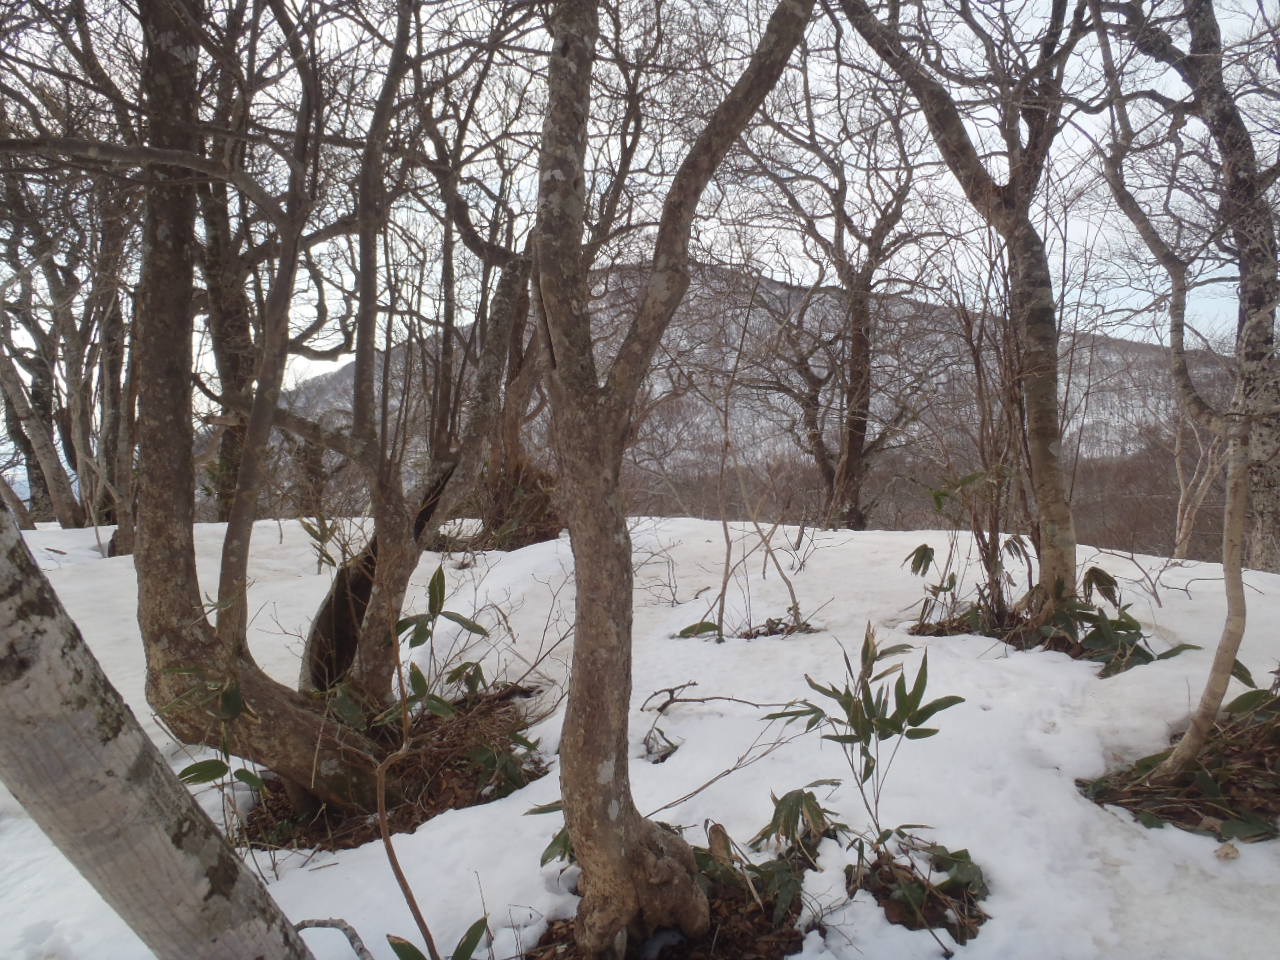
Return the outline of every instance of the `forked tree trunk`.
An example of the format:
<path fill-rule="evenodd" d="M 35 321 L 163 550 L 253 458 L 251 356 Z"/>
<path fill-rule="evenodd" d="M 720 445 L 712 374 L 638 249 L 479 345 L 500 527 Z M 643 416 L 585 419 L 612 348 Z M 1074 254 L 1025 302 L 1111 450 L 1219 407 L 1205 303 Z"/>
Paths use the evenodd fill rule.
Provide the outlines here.
<path fill-rule="evenodd" d="M 65 528 L 77 528 L 85 525 L 85 513 L 73 490 L 71 481 L 59 457 L 54 436 L 47 425 L 37 416 L 15 364 L 7 355 L 0 353 L 0 386 L 4 391 L 11 414 L 30 447 L 30 454 L 38 465 L 53 512 L 60 525 Z"/>
<path fill-rule="evenodd" d="M 13 444 L 22 461 L 28 494 L 28 509 L 34 522 L 42 522 L 53 519 L 54 515 L 45 480 L 32 446 L 22 427 L 11 405 L 0 390 L 0 398 L 4 399 L 3 408 L 5 429 L 9 439 Z"/>
<path fill-rule="evenodd" d="M 810 17 L 814 0 L 780 0 L 744 73 L 712 113 L 679 169 L 665 198 L 651 266 L 636 313 L 601 385 L 594 355 L 587 262 L 583 249 L 587 205 L 585 152 L 590 124 L 592 75 L 599 29 L 598 4 L 592 0 L 565 0 L 554 7 L 541 156 L 535 283 L 547 340 L 553 431 L 560 472 L 562 504 L 569 520 L 577 587 L 573 676 L 561 744 L 561 781 L 565 819 L 583 874 L 584 896 L 577 915 L 576 939 L 585 955 L 622 957 L 630 931 L 645 935 L 658 926 L 673 925 L 696 937 L 709 925 L 707 902 L 696 882 L 693 856 L 683 840 L 639 816 L 629 791 L 627 726 L 631 693 L 632 556 L 619 487 L 621 462 L 635 401 L 661 337 L 688 288 L 689 235 L 700 197 L 724 156 L 780 76 Z"/>
<path fill-rule="evenodd" d="M 217 960 L 230 957 L 306 960 L 312 956 L 290 922 L 173 773 L 104 674 L 27 549 L 9 516 L 0 510 L 0 730 L 0 777 L 44 832 L 136 934 L 162 960 Z"/>
<path fill-rule="evenodd" d="M 138 577 L 138 615 L 147 661 L 147 700 L 183 742 L 211 744 L 269 767 L 285 778 L 307 785 L 326 802 L 372 810 L 376 805 L 374 776 L 378 750 L 368 740 L 315 712 L 305 697 L 268 678 L 250 659 L 242 631 L 225 640 L 215 635 L 205 617 L 196 574 L 193 533 L 194 491 L 191 358 L 195 199 L 191 177 L 186 170 L 152 166 L 144 220 L 141 283 L 135 328 L 137 379 L 146 385 L 139 398 L 137 429 L 139 456 L 135 565 Z M 188 23 L 199 22 L 198 2 L 179 14 L 173 0 L 147 0 L 141 6 L 147 53 L 143 77 L 152 122 L 150 145 L 196 153 L 199 147 L 194 114 L 197 53 L 188 33 Z M 238 691 L 242 709 L 231 709 Z"/>
<path fill-rule="evenodd" d="M 1000 104 L 1000 124 L 1007 134 L 1008 181 L 995 181 L 969 134 L 955 98 L 916 55 L 906 47 L 896 19 L 887 23 L 879 19 L 865 0 L 839 0 L 847 19 L 879 56 L 908 85 L 919 104 L 940 152 L 975 210 L 999 233 L 1007 245 L 1013 282 L 1010 308 L 1018 327 L 1025 361 L 1023 386 L 1030 473 L 1038 517 L 1039 577 L 1031 597 L 1031 609 L 1047 615 L 1059 597 L 1075 594 L 1075 532 L 1062 469 L 1058 412 L 1057 321 L 1051 274 L 1043 242 L 1031 218 L 1032 204 L 1060 121 L 1062 72 L 1061 59 L 1083 33 L 1082 20 L 1066 26 L 1066 0 L 1056 0 L 1048 7 L 1036 63 L 1019 65 L 1018 83 L 1005 86 L 1009 102 Z M 998 72 L 1005 68 L 993 62 L 989 69 Z"/>

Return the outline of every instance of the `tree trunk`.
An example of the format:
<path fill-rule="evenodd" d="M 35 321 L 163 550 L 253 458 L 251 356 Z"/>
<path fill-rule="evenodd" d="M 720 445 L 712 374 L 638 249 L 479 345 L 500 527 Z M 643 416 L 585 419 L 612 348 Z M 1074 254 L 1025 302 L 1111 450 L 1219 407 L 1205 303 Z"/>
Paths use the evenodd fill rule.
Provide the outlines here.
<path fill-rule="evenodd" d="M 149 171 L 154 181 L 147 194 L 138 316 L 135 323 L 137 378 L 148 386 L 139 397 L 137 429 L 139 460 L 135 566 L 139 585 L 138 617 L 147 658 L 147 698 L 153 708 L 183 742 L 212 744 L 270 767 L 284 777 L 305 784 L 327 802 L 370 809 L 376 806 L 374 773 L 378 760 L 375 745 L 311 709 L 307 698 L 267 678 L 248 656 L 243 630 L 226 640 L 215 635 L 205 618 L 196 575 L 193 533 L 194 491 L 191 355 L 195 197 L 188 171 L 156 165 Z M 151 145 L 195 152 L 195 70 L 198 59 L 186 25 L 200 20 L 198 3 L 180 15 L 170 0 L 148 0 L 141 7 L 147 45 L 143 82 L 152 116 Z M 221 706 L 226 696 L 238 690 L 244 709 L 228 712 Z"/>
<path fill-rule="evenodd" d="M 676 925 L 696 937 L 709 925 L 707 900 L 695 881 L 695 863 L 685 842 L 640 817 L 630 796 L 627 729 L 631 692 L 632 576 L 630 546 L 619 488 L 622 453 L 631 430 L 634 405 L 661 337 L 688 289 L 689 237 L 700 198 L 722 160 L 780 76 L 812 13 L 813 0 L 779 0 L 744 73 L 710 114 L 665 195 L 651 266 L 635 314 L 601 385 L 594 355 L 587 262 L 582 250 L 587 210 L 585 156 L 590 121 L 592 79 L 599 28 L 599 6 L 592 0 L 565 0 L 554 7 L 540 161 L 535 284 L 547 344 L 553 427 L 564 512 L 569 518 L 577 588 L 573 676 L 561 745 L 561 784 L 568 830 L 582 867 L 584 896 L 577 915 L 576 939 L 584 954 L 622 956 L 630 927 L 644 934 L 661 925 Z"/>
<path fill-rule="evenodd" d="M 254 350 L 249 301 L 244 288 L 246 271 L 233 244 L 225 183 L 201 184 L 200 200 L 206 240 L 203 260 L 206 290 L 208 295 L 210 342 L 222 393 L 239 401 L 234 407 L 224 406 L 224 414 L 236 413 L 251 401 L 254 372 Z M 244 448 L 246 428 L 242 423 L 228 424 L 218 440 L 218 453 L 210 472 L 219 521 L 226 522 L 229 518 Z"/>
<path fill-rule="evenodd" d="M 34 522 L 42 522 L 54 519 L 54 514 L 46 483 L 31 443 L 7 398 L 3 398 L 6 435 L 12 441 L 20 456 L 28 491 L 28 509 Z"/>
<path fill-rule="evenodd" d="M 85 525 L 84 510 L 76 497 L 67 473 L 60 460 L 54 436 L 39 416 L 29 398 L 16 366 L 7 354 L 0 352 L 0 386 L 4 391 L 10 411 L 21 432 L 26 439 L 45 486 L 44 491 L 48 497 L 55 517 L 64 528 L 77 528 Z M 33 486 L 32 493 L 34 513 L 37 492 Z"/>
<path fill-rule="evenodd" d="M 1280 572 L 1280 412 L 1280 378 L 1275 355 L 1275 318 L 1280 291 L 1274 211 L 1267 193 L 1272 183 L 1267 171 L 1260 171 L 1252 132 L 1224 75 L 1222 37 L 1212 0 L 1186 0 L 1180 14 L 1190 36 L 1187 50 L 1181 51 L 1154 16 L 1138 4 L 1118 6 L 1125 19 L 1120 29 L 1143 54 L 1174 69 L 1192 92 L 1192 110 L 1203 120 L 1217 148 L 1220 161 L 1220 214 L 1223 225 L 1229 230 L 1239 263 L 1240 293 L 1237 345 L 1244 410 L 1253 417 L 1249 438 L 1251 521 L 1248 550 L 1250 566 Z M 1146 240 L 1154 250 L 1159 241 Z M 1144 240 L 1153 232 L 1147 227 Z"/>
<path fill-rule="evenodd" d="M 1227 465 L 1227 484 L 1223 531 L 1223 570 L 1227 612 L 1220 639 L 1206 685 L 1188 728 L 1166 760 L 1152 774 L 1152 780 L 1168 779 L 1185 771 L 1197 758 L 1207 742 L 1227 691 L 1246 626 L 1246 600 L 1242 573 L 1246 534 L 1249 486 L 1249 430 L 1247 421 L 1236 408 L 1235 417 L 1229 417 L 1230 442 Z"/>
<path fill-rule="evenodd" d="M 1023 392 L 1031 483 L 1037 506 L 1039 568 L 1036 605 L 1043 609 L 1053 606 L 1059 598 L 1074 595 L 1076 584 L 1076 537 L 1061 461 L 1061 436 L 1058 401 L 1058 330 L 1051 274 L 1043 243 L 1029 220 L 1006 234 L 1012 273 L 1011 308 L 1021 342 Z"/>
<path fill-rule="evenodd" d="M 1056 64 L 1044 61 L 1061 56 L 1083 33 L 1083 20 L 1075 20 L 1064 38 L 1065 0 L 1053 0 L 1039 45 L 1038 62 L 1019 65 L 1020 76 L 1004 85 L 999 122 L 1006 135 L 1005 153 L 1009 166 L 1007 183 L 996 182 L 969 134 L 955 97 L 904 43 L 896 21 L 887 25 L 872 12 L 866 0 L 839 0 L 848 20 L 880 57 L 908 85 L 919 104 L 940 152 L 976 211 L 999 232 L 1007 244 L 1013 278 L 1011 307 L 1019 329 L 1024 360 L 1023 381 L 1029 466 L 1038 513 L 1040 572 L 1031 607 L 1046 614 L 1059 597 L 1075 594 L 1075 534 L 1061 463 L 1058 411 L 1057 324 L 1051 274 L 1043 242 L 1031 219 L 1031 207 L 1060 121 L 1062 73 Z M 989 69 L 999 74 L 1007 69 L 1003 63 L 989 62 Z"/>
<path fill-rule="evenodd" d="M 701 936 L 709 926 L 707 899 L 697 884 L 693 854 L 678 836 L 643 818 L 634 805 L 629 784 L 628 718 L 631 700 L 632 562 L 630 540 L 617 481 L 622 449 L 615 444 L 583 442 L 585 437 L 599 436 L 598 419 L 588 410 L 561 409 L 556 412 L 562 509 L 568 520 L 575 563 L 575 641 L 572 665 L 572 685 L 561 738 L 561 784 L 565 819 L 583 875 L 583 899 L 578 910 L 577 942 L 589 956 L 613 948 L 619 960 L 624 956 L 628 930 L 642 938 L 661 926 L 677 926 L 689 936 Z"/>
<path fill-rule="evenodd" d="M 29 553 L 9 517 L 0 510 L 0 659 L 0 777 L 46 834 L 135 933 L 162 960 L 241 957 L 307 959 L 312 955 L 271 897 L 174 775 L 100 668 Z"/>
<path fill-rule="evenodd" d="M 842 527 L 852 530 L 865 530 L 868 520 L 862 506 L 862 487 L 867 471 L 866 455 L 871 395 L 871 276 L 869 270 L 859 271 L 846 286 L 850 298 L 846 334 L 849 344 L 849 356 L 845 368 L 844 406 L 839 458 L 832 483 L 832 493 L 828 506 L 828 517 L 838 520 Z"/>
<path fill-rule="evenodd" d="M 0 473 L 0 497 L 13 516 L 14 521 L 20 529 L 27 530 L 34 529 L 34 523 L 25 504 L 13 489 L 6 478 Z"/>
<path fill-rule="evenodd" d="M 383 538 L 375 535 L 363 550 L 340 568 L 322 605 L 314 618 L 303 655 L 300 687 L 305 691 L 330 689 L 348 676 L 371 704 L 384 703 L 391 692 L 391 681 L 398 658 L 398 642 L 393 631 L 403 605 L 403 597 L 420 555 L 418 544 L 426 534 L 442 498 L 450 484 L 453 468 L 449 461 L 437 466 L 420 497 L 416 513 L 395 523 L 384 520 L 387 530 L 404 529 L 410 537 L 409 543 L 395 543 L 390 561 L 384 562 Z"/>

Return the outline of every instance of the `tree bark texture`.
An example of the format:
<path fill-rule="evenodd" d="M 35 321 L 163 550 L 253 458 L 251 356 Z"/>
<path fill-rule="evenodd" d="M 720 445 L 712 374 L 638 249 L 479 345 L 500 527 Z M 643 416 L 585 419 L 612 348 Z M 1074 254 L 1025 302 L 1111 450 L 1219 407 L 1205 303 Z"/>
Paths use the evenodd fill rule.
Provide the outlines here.
<path fill-rule="evenodd" d="M 9 516 L 0 510 L 0 752 L 0 777 L 44 832 L 160 960 L 224 960 L 228 958 L 311 958 L 310 952 L 253 872 L 246 866 L 173 773 L 104 674 L 27 549 Z"/>
<path fill-rule="evenodd" d="M 1055 301 L 1048 258 L 1042 240 L 1028 219 L 1007 238 L 1012 277 L 1011 306 L 1020 336 L 1022 361 L 1021 373 L 1028 451 L 1039 526 L 1038 548 L 1039 560 L 1038 588 L 1040 604 L 1052 605 L 1057 598 L 1074 595 L 1076 582 L 1076 533 L 1067 494 L 1061 451 L 1061 431 L 1058 413 L 1058 333 Z"/>
<path fill-rule="evenodd" d="M 36 464 L 55 518 L 65 528 L 76 528 L 84 526 L 85 520 L 84 508 L 76 497 L 69 477 L 59 457 L 54 435 L 34 410 L 16 365 L 8 355 L 0 352 L 0 386 L 3 390 L 14 421 L 25 438 Z"/>

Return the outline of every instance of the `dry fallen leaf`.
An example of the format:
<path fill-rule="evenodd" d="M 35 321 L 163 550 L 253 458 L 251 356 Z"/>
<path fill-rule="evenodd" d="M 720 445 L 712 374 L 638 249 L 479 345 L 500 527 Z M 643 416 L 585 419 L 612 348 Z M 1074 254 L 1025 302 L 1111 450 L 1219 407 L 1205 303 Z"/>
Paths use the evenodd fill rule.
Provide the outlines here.
<path fill-rule="evenodd" d="M 1215 855 L 1218 859 L 1226 861 L 1236 859 L 1241 855 L 1239 850 L 1232 842 L 1225 842 L 1215 850 Z"/>

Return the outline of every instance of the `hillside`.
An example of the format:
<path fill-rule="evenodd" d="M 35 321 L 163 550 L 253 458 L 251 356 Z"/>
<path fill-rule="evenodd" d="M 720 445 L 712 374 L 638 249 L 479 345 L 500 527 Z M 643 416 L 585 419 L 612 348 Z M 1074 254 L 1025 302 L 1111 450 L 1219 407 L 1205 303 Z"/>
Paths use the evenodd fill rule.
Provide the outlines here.
<path fill-rule="evenodd" d="M 780 703 L 813 695 L 804 678 L 840 682 L 842 649 L 854 656 L 869 622 L 884 644 L 911 643 L 900 662 L 911 677 L 928 651 L 928 696 L 961 695 L 966 701 L 936 716 L 937 737 L 904 743 L 885 781 L 879 814 L 884 824 L 914 823 L 929 841 L 969 850 L 990 885 L 986 924 L 956 955 L 967 960 L 1095 960 L 1102 957 L 1183 960 L 1271 956 L 1280 929 L 1273 898 L 1280 881 L 1280 842 L 1230 845 L 1172 828 L 1147 830 L 1121 809 L 1095 807 L 1073 782 L 1164 748 L 1203 683 L 1224 610 L 1218 566 L 1081 552 L 1081 563 L 1098 563 L 1115 574 L 1157 652 L 1186 641 L 1205 648 L 1099 680 L 1096 665 L 1045 652 L 1017 653 L 981 637 L 921 639 L 904 633 L 922 596 L 922 584 L 901 562 L 923 538 L 944 552 L 948 538 L 942 533 L 820 533 L 779 550 L 811 633 L 724 641 L 676 637 L 680 629 L 705 618 L 721 582 L 724 543 L 718 523 L 675 519 L 634 521 L 636 584 L 635 679 L 631 713 L 631 782 L 639 805 L 704 844 L 704 823 L 718 821 L 743 848 L 773 813 L 770 797 L 821 779 L 841 779 L 841 786 L 819 788 L 822 805 L 855 830 L 869 823 L 842 754 L 833 744 L 762 718 Z M 445 558 L 450 607 L 491 627 L 492 639 L 465 651 L 492 676 L 521 677 L 541 687 L 534 709 L 549 711 L 531 732 L 551 773 L 500 801 L 439 816 L 395 843 L 439 943 L 450 946 L 487 910 L 494 940 L 476 955 L 507 959 L 533 944 L 549 922 L 573 913 L 575 869 L 538 861 L 560 818 L 523 814 L 558 797 L 555 754 L 563 708 L 557 698 L 567 673 L 573 560 L 564 538 L 511 553 Z M 7 868 L 0 880 L 0 956 L 17 960 L 142 960 L 149 955 L 49 844 L 8 794 L 0 791 L 0 840 Z M 132 560 L 100 558 L 90 530 L 29 533 L 28 541 L 110 677 L 178 769 L 198 758 L 163 735 L 143 699 L 143 658 L 135 621 Z M 257 851 L 253 860 L 292 919 L 339 916 L 355 925 L 378 958 L 392 958 L 384 933 L 415 934 L 379 844 L 338 853 Z M 271 673 L 286 681 L 296 678 L 299 638 L 329 583 L 297 523 L 265 521 L 257 526 L 251 570 L 252 652 Z M 843 870 L 855 854 L 827 840 L 805 882 L 802 924 L 822 923 L 804 937 L 805 960 L 914 960 L 941 956 L 930 935 L 887 923 L 884 912 L 863 893 L 846 902 Z M 736 634 L 785 614 L 789 593 L 757 549 L 729 578 L 725 632 Z M 1250 573 L 1250 625 L 1241 658 L 1260 681 L 1280 661 L 1280 577 Z M 213 583 L 222 528 L 201 525 L 196 538 L 201 575 Z M 331 930 L 305 933 L 319 960 L 349 960 L 350 948 Z M 660 715 L 644 706 L 651 693 L 693 681 L 688 698 Z M 647 762 L 644 735 L 655 724 L 678 749 L 664 763 Z M 411 588 L 411 604 L 425 605 L 426 585 L 440 558 L 426 553 Z M 208 786 L 198 796 L 216 818 L 225 818 L 224 797 Z M 734 561 L 757 546 L 754 531 L 734 530 Z M 458 656 L 463 637 L 441 633 L 437 657 Z M 252 802 L 246 786 L 234 787 L 234 804 L 242 812 Z M 425 666 L 426 646 L 411 655 Z"/>

